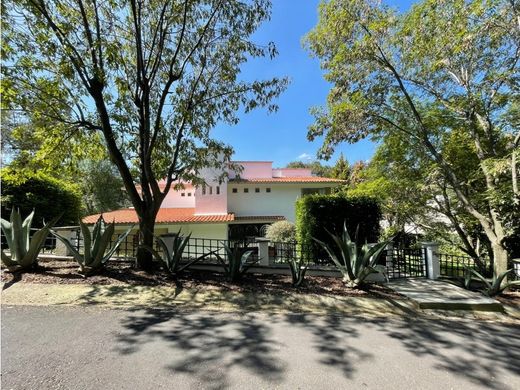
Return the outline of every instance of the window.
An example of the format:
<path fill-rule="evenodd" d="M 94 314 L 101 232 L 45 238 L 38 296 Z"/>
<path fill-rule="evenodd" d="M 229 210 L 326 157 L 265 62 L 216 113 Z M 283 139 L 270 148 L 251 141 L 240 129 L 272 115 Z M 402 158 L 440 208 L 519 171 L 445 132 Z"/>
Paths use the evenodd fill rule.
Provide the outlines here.
<path fill-rule="evenodd" d="M 191 195 L 191 192 L 188 192 L 187 195 L 189 197 L 191 197 L 192 193 Z"/>
<path fill-rule="evenodd" d="M 249 191 L 249 189 L 248 188 L 244 188 L 244 193 L 248 193 Z"/>
<path fill-rule="evenodd" d="M 255 188 L 255 193 L 260 193 L 260 188 Z"/>
<path fill-rule="evenodd" d="M 182 197 L 185 197 L 185 193 L 183 191 L 181 194 Z"/>
<path fill-rule="evenodd" d="M 206 195 L 206 187 L 204 184 L 202 187 L 202 195 Z"/>
<path fill-rule="evenodd" d="M 271 192 L 271 188 L 266 188 L 266 192 L 269 193 Z"/>
<path fill-rule="evenodd" d="M 232 193 L 237 193 L 238 192 L 237 188 L 233 188 L 232 191 Z"/>
<path fill-rule="evenodd" d="M 209 188 L 209 195 L 212 195 L 213 193 L 211 185 Z"/>
<path fill-rule="evenodd" d="M 220 195 L 220 187 L 218 186 L 216 186 L 216 194 L 219 195 Z"/>

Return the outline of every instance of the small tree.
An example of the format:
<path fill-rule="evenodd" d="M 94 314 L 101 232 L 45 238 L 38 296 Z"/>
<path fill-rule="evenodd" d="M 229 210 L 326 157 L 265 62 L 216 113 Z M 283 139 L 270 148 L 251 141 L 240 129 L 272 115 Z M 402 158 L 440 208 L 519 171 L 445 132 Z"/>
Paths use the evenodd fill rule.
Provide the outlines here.
<path fill-rule="evenodd" d="M 9 109 L 64 124 L 68 132 L 81 131 L 101 133 L 111 161 L 115 164 L 139 219 L 140 245 L 137 255 L 138 264 L 145 269 L 151 269 L 153 256 L 143 247 L 152 246 L 155 219 L 162 202 L 175 182 L 180 179 L 196 180 L 198 171 L 205 166 L 222 166 L 228 163 L 232 148 L 210 137 L 210 130 L 219 122 L 238 123 L 236 112 L 242 107 L 246 112 L 265 105 L 271 111 L 277 108 L 270 102 L 285 89 L 287 81 L 275 78 L 263 81 L 245 81 L 239 78 L 241 67 L 248 59 L 276 55 L 275 44 L 257 45 L 250 38 L 260 24 L 270 17 L 270 2 L 266 0 L 241 1 L 237 0 L 172 0 L 87 2 L 83 0 L 70 4 L 55 0 L 10 0 L 4 8 L 3 54 L 5 63 L 3 83 L 5 102 Z M 163 187 L 157 182 L 162 179 L 166 180 Z"/>
<path fill-rule="evenodd" d="M 268 227 L 266 232 L 266 236 L 270 241 L 277 242 L 282 242 L 286 243 L 295 242 L 296 238 L 296 228 L 294 224 L 288 221 L 279 221 L 272 224 Z"/>

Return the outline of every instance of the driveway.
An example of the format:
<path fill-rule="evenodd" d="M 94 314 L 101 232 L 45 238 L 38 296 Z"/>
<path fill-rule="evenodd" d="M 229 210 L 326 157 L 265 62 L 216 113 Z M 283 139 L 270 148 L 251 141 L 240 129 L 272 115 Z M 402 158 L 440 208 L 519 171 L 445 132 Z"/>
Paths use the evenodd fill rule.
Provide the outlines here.
<path fill-rule="evenodd" d="M 87 306 L 4 306 L 2 310 L 2 389 L 218 389 L 225 388 L 248 389 L 520 389 L 520 327 L 496 323 L 461 320 L 457 321 L 414 319 L 344 317 L 328 315 L 254 313 L 250 314 L 172 310 L 121 310 Z"/>

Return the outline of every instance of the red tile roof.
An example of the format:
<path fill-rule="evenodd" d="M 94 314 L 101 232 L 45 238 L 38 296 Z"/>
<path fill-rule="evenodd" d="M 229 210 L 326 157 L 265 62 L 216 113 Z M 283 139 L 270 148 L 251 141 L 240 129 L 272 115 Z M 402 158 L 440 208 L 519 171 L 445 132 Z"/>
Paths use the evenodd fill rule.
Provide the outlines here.
<path fill-rule="evenodd" d="M 156 224 L 171 223 L 213 223 L 233 221 L 234 219 L 234 214 L 230 213 L 221 215 L 194 215 L 195 209 L 193 208 L 161 208 L 158 213 L 156 220 Z M 117 224 L 138 224 L 138 219 L 137 214 L 133 208 L 123 209 L 107 212 L 102 214 L 105 221 L 110 222 L 114 222 Z M 83 223 L 92 224 L 96 222 L 100 215 L 99 214 L 83 217 Z"/>
<path fill-rule="evenodd" d="M 250 183 L 341 183 L 346 182 L 345 180 L 335 179 L 322 177 L 310 176 L 303 176 L 299 177 L 282 177 L 262 178 L 240 179 L 233 179 L 229 182 L 241 183 L 239 182 Z"/>

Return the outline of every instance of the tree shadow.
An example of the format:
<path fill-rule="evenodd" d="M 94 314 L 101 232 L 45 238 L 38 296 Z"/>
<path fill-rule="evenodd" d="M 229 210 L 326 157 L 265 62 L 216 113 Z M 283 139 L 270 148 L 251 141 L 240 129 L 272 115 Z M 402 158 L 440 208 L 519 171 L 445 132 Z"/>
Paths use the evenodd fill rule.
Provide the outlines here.
<path fill-rule="evenodd" d="M 313 347 L 321 364 L 340 370 L 344 377 L 352 379 L 356 369 L 355 365 L 361 362 L 375 359 L 373 354 L 353 346 L 349 341 L 360 336 L 359 331 L 353 326 L 354 324 L 351 318 L 338 315 L 330 315 L 322 316 L 311 314 L 287 314 L 285 320 L 294 327 L 299 327 L 311 332 L 313 336 Z"/>
<path fill-rule="evenodd" d="M 435 368 L 466 378 L 474 384 L 493 389 L 498 388 L 508 388 L 508 384 L 501 382 L 500 376 L 505 372 L 517 376 L 520 372 L 520 344 L 517 339 L 520 334 L 520 327 L 516 325 L 478 321 L 459 320 L 419 319 L 408 318 L 400 321 L 391 321 L 373 320 L 372 324 L 392 338 L 401 342 L 408 351 L 419 357 L 429 356 L 435 358 Z"/>
<path fill-rule="evenodd" d="M 275 351 L 282 346 L 273 339 L 269 327 L 251 315 L 220 315 L 208 312 L 187 313 L 171 309 L 149 309 L 134 312 L 124 319 L 122 325 L 125 330 L 118 338 L 117 351 L 122 354 L 136 354 L 144 345 L 152 340 L 157 339 L 167 343 L 172 352 L 170 356 L 162 356 L 166 368 L 176 373 L 188 374 L 203 383 L 203 388 L 220 389 L 228 387 L 232 368 L 243 368 L 257 376 L 274 385 L 282 381 L 285 363 L 274 356 Z"/>

